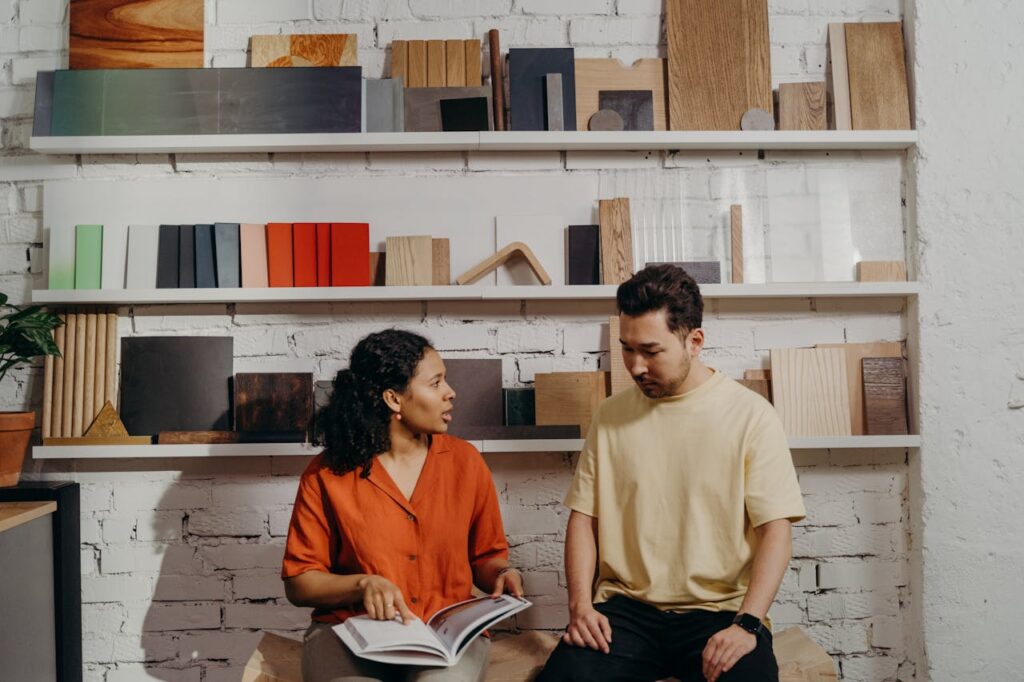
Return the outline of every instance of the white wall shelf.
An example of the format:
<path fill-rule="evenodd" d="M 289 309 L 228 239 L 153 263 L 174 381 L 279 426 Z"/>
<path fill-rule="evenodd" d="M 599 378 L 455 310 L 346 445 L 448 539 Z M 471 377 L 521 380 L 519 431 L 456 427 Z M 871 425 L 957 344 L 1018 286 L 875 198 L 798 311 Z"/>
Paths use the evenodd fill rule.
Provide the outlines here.
<path fill-rule="evenodd" d="M 97 305 L 320 302 L 474 300 L 615 300 L 616 285 L 551 286 L 440 286 L 281 288 L 113 290 L 36 290 L 32 292 L 32 303 L 48 305 Z M 917 282 L 826 282 L 820 283 L 707 284 L 701 286 L 703 297 L 714 299 L 816 298 L 874 298 L 915 297 L 921 289 Z"/>
<path fill-rule="evenodd" d="M 309 456 L 317 453 L 319 449 L 307 444 L 260 444 L 196 445 L 133 445 L 111 446 L 80 445 L 70 446 L 34 446 L 33 453 L 34 459 L 183 458 L 212 457 Z M 920 447 L 920 435 L 902 436 L 863 436 L 790 438 L 790 448 L 796 450 L 839 449 L 901 449 Z M 503 440 L 469 441 L 483 453 L 566 452 L 578 452 L 584 443 L 581 439 L 544 439 L 538 440 Z"/>
<path fill-rule="evenodd" d="M 33 151 L 49 154 L 220 153 L 331 152 L 429 152 L 452 151 L 611 151 L 678 150 L 682 151 L 741 150 L 814 151 L 841 150 L 905 150 L 917 144 L 917 131 L 709 131 L 613 132 L 576 131 L 558 132 L 489 131 L 485 132 L 282 134 L 115 136 L 63 136 L 31 137 L 30 146 Z"/>

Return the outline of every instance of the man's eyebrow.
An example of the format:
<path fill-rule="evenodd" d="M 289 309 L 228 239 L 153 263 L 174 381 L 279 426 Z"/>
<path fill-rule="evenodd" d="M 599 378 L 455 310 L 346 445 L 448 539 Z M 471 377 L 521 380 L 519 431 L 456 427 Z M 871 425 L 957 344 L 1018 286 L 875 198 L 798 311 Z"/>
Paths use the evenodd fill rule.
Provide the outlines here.
<path fill-rule="evenodd" d="M 661 346 L 660 342 L 647 342 L 645 343 L 636 344 L 640 347 L 646 348 L 659 347 Z M 621 339 L 620 340 L 620 344 L 625 345 L 630 345 Z"/>

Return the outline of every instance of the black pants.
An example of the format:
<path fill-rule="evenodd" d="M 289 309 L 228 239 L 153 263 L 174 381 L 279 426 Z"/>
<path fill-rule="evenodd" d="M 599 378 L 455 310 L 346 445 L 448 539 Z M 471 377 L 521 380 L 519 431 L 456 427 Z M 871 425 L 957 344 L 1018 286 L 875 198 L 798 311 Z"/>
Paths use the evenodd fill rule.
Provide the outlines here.
<path fill-rule="evenodd" d="M 683 682 L 703 682 L 702 652 L 711 636 L 731 625 L 736 612 L 719 612 L 695 611 L 683 613 L 667 613 L 647 604 L 618 595 L 605 603 L 596 605 L 596 609 L 610 620 L 612 639 L 609 655 L 597 650 L 572 646 L 559 642 L 536 682 L 587 681 L 648 682 L 674 676 Z M 718 678 L 722 682 L 778 682 L 778 668 L 769 636 L 759 637 L 756 649 L 738 661 L 731 670 Z"/>

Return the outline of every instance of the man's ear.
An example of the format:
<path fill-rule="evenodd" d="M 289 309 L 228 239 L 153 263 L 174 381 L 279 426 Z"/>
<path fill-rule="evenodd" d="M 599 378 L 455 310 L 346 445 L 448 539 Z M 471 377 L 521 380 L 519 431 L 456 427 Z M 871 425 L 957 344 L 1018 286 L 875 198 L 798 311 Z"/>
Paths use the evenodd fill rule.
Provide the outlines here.
<path fill-rule="evenodd" d="M 697 328 L 689 335 L 689 339 L 687 351 L 694 355 L 699 354 L 703 347 L 705 340 L 703 328 Z"/>

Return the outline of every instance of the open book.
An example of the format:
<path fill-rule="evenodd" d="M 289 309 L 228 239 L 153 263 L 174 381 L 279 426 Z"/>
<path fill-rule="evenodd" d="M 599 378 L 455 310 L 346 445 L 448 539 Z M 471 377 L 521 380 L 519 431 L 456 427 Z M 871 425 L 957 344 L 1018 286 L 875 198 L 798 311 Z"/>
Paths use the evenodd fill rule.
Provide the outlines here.
<path fill-rule="evenodd" d="M 398 619 L 390 621 L 374 620 L 365 615 L 349 618 L 332 629 L 354 654 L 366 659 L 385 663 L 443 667 L 451 666 L 458 662 L 469 643 L 486 629 L 497 622 L 531 606 L 529 601 L 507 595 L 496 597 L 481 597 L 454 604 L 437 612 L 425 623 L 419 619 L 405 625 Z"/>

